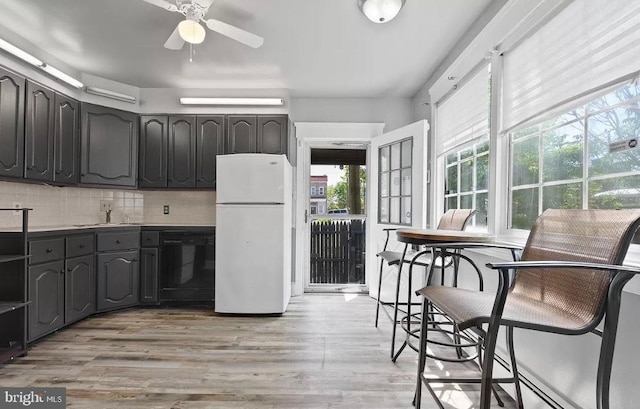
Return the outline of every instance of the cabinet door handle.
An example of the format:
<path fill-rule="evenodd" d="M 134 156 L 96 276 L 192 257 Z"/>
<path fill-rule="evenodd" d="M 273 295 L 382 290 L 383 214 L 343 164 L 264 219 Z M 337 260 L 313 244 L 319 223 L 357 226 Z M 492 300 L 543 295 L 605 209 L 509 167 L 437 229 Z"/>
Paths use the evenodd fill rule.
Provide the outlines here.
<path fill-rule="evenodd" d="M 74 269 L 70 267 L 66 270 L 69 272 L 72 272 L 73 270 Z"/>
<path fill-rule="evenodd" d="M 34 168 L 34 166 L 27 166 L 26 169 L 29 170 L 33 170 Z"/>
<path fill-rule="evenodd" d="M 118 244 L 121 244 L 121 241 L 120 240 L 116 240 L 117 245 Z"/>
<path fill-rule="evenodd" d="M 47 251 L 45 252 L 49 253 L 53 252 L 53 249 L 49 248 L 45 250 Z"/>
<path fill-rule="evenodd" d="M 133 262 L 137 262 L 139 260 L 136 258 L 130 260 Z"/>
<path fill-rule="evenodd" d="M 85 248 L 85 245 L 84 244 L 80 244 L 79 247 L 81 249 Z"/>
<path fill-rule="evenodd" d="M 65 272 L 64 268 L 63 270 L 60 271 L 60 273 L 64 274 Z"/>

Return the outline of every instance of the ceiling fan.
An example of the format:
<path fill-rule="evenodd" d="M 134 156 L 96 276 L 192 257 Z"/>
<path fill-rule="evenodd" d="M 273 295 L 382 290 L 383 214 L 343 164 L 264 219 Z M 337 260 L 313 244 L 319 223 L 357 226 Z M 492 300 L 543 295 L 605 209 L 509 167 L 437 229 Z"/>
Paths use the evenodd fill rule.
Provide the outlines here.
<path fill-rule="evenodd" d="M 209 19 L 204 18 L 207 13 L 210 6 L 216 0 L 176 0 L 172 2 L 165 0 L 142 0 L 148 3 L 158 6 L 172 12 L 177 12 L 185 15 L 185 20 L 181 21 L 170 36 L 164 45 L 165 49 L 180 50 L 186 41 L 192 44 L 199 44 L 204 40 L 205 34 L 205 30 L 200 24 L 200 20 L 211 30 L 249 46 L 253 48 L 260 48 L 265 40 L 259 36 L 213 18 Z"/>

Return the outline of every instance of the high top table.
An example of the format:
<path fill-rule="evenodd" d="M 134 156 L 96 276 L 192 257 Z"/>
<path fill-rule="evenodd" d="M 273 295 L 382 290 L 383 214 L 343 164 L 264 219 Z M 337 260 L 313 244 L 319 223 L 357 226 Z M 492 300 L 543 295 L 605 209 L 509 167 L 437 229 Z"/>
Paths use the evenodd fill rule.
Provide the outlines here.
<path fill-rule="evenodd" d="M 426 249 L 414 254 L 409 264 L 408 279 L 407 309 L 405 317 L 400 320 L 406 323 L 406 327 L 402 326 L 407 335 L 401 347 L 394 354 L 395 346 L 396 326 L 393 327 L 392 342 L 392 358 L 394 362 L 407 345 L 417 352 L 417 347 L 410 343 L 410 337 L 418 337 L 411 329 L 412 318 L 411 307 L 411 296 L 412 270 L 414 262 L 421 256 L 430 251 L 432 257 L 425 284 L 430 286 L 437 259 L 441 257 L 441 285 L 444 285 L 444 271 L 448 263 L 445 257 L 451 257 L 451 264 L 454 270 L 453 285 L 457 287 L 459 261 L 461 258 L 469 262 L 478 273 L 480 290 L 483 290 L 483 280 L 481 271 L 469 257 L 461 254 L 461 248 L 486 247 L 494 247 L 494 236 L 486 233 L 452 230 L 428 229 L 397 229 L 397 240 L 405 244 L 405 250 L 400 261 L 400 267 L 405 261 L 405 257 L 409 245 L 417 245 L 426 247 Z M 398 294 L 396 294 L 396 305 L 394 309 L 394 319 L 397 323 L 398 315 Z M 503 244 L 495 246 L 504 248 Z"/>

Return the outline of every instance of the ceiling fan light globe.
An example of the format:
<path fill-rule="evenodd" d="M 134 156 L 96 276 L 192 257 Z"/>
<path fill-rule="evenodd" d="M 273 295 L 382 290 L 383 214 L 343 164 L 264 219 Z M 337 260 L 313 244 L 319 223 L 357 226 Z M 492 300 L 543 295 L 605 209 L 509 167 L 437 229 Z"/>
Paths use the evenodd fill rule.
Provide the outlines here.
<path fill-rule="evenodd" d="M 362 11 L 368 19 L 375 23 L 385 23 L 393 19 L 398 14 L 404 3 L 404 0 L 362 0 L 361 5 Z"/>
<path fill-rule="evenodd" d="M 181 38 L 186 42 L 193 44 L 199 44 L 203 42 L 205 38 L 206 33 L 204 28 L 197 22 L 192 20 L 185 20 L 180 22 L 178 26 L 178 31 Z"/>

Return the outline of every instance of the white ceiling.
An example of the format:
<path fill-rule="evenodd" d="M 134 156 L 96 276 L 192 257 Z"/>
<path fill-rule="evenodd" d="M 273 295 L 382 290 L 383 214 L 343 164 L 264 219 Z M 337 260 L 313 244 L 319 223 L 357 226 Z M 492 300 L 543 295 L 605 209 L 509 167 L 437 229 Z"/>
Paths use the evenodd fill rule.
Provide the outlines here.
<path fill-rule="evenodd" d="M 417 92 L 476 18 L 480 16 L 492 0 L 409 0 L 396 19 L 386 24 L 372 24 L 359 11 L 356 0 L 216 0 L 207 15 L 265 37 L 264 46 L 255 50 L 208 30 L 204 44 L 197 46 L 193 63 L 188 62 L 188 46 L 181 51 L 163 49 L 164 42 L 180 20 L 180 16 L 139 0 L 0 0 L 0 25 L 79 71 L 143 88 L 220 88 L 227 89 L 284 88 L 294 97 L 348 97 L 352 98 L 411 97 Z"/>

